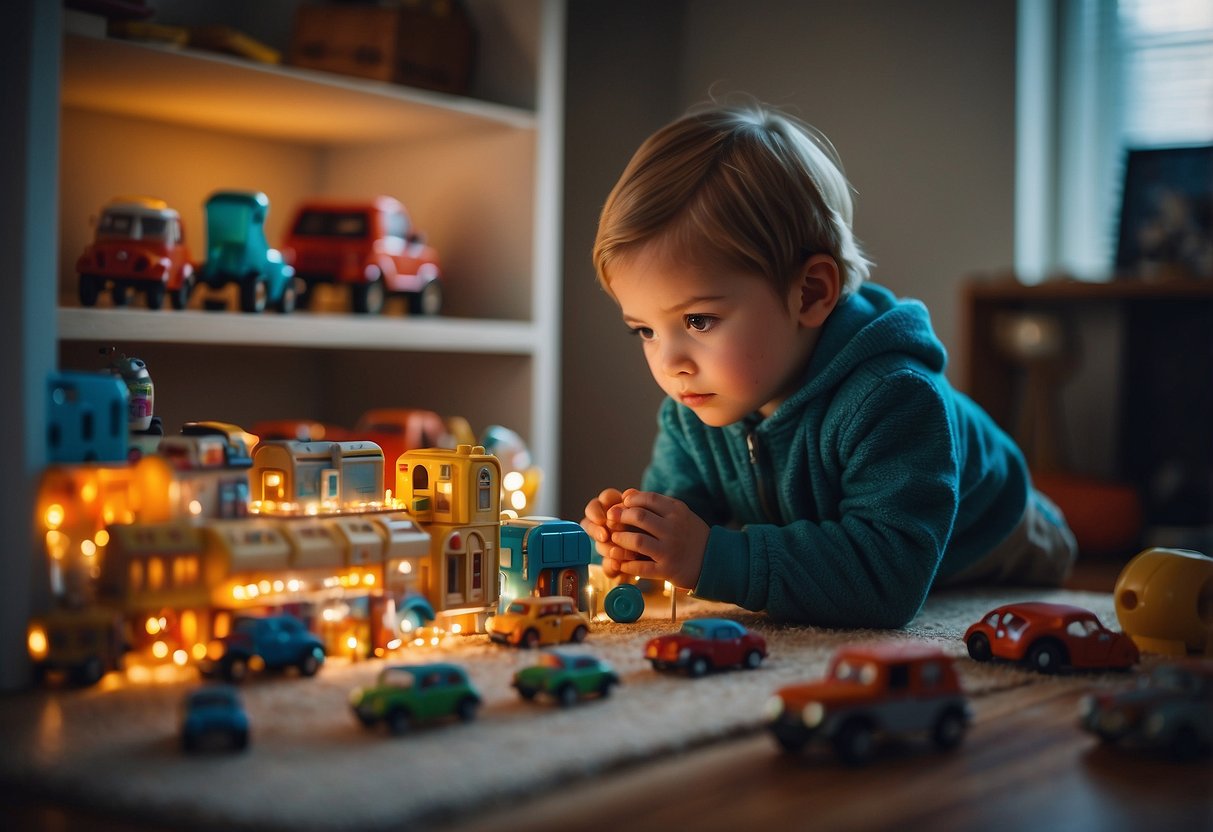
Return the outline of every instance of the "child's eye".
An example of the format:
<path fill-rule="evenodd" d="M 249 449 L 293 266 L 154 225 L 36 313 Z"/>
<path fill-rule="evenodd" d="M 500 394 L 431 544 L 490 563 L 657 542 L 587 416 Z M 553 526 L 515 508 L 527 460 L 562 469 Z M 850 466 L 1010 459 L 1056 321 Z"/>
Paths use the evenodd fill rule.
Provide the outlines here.
<path fill-rule="evenodd" d="M 628 329 L 633 335 L 637 335 L 641 340 L 648 341 L 653 339 L 654 335 L 652 328 L 641 326 L 631 327 Z"/>
<path fill-rule="evenodd" d="M 707 332 L 715 326 L 719 319 L 713 316 L 698 314 L 686 315 L 684 320 L 687 328 L 700 332 Z"/>

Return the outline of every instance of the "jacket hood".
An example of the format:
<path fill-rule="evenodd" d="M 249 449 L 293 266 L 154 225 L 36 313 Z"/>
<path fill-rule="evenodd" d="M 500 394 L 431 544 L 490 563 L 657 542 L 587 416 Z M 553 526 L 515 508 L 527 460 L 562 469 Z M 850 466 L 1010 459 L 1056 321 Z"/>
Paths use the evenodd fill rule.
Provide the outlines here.
<path fill-rule="evenodd" d="M 946 350 L 932 330 L 928 309 L 918 300 L 899 299 L 882 286 L 868 283 L 839 303 L 823 328 L 805 374 L 805 381 L 766 421 L 773 425 L 795 415 L 810 401 L 830 392 L 855 372 L 859 366 L 891 354 L 909 357 L 931 372 L 942 373 L 947 361 Z"/>

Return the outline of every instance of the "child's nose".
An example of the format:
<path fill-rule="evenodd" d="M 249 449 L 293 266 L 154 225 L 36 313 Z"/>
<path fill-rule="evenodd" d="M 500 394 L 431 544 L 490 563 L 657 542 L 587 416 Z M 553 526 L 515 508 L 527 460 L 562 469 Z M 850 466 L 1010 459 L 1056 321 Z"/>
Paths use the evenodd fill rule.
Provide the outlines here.
<path fill-rule="evenodd" d="M 667 342 L 662 348 L 660 360 L 662 369 L 666 375 L 673 376 L 687 374 L 693 371 L 694 365 L 689 353 L 679 344 Z"/>

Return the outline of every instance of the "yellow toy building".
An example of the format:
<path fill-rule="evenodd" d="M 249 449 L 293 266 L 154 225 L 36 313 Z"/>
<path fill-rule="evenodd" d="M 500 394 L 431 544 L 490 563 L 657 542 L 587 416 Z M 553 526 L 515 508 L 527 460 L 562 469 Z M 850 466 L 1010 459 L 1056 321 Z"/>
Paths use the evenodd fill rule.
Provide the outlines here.
<path fill-rule="evenodd" d="M 499 460 L 479 445 L 460 445 L 455 449 L 430 449 L 407 451 L 396 460 L 396 495 L 410 515 L 429 530 L 431 537 L 430 562 L 421 564 L 420 588 L 432 601 L 439 621 L 452 632 L 470 628 L 482 632 L 488 615 L 495 609 L 499 592 L 496 578 L 500 544 L 500 519 L 501 469 Z"/>
<path fill-rule="evenodd" d="M 284 503 L 331 508 L 383 501 L 383 451 L 377 444 L 367 441 L 331 442 L 327 441 L 305 442 L 294 440 L 273 440 L 260 443 L 253 453 L 253 467 L 251 475 L 252 497 L 264 505 Z"/>

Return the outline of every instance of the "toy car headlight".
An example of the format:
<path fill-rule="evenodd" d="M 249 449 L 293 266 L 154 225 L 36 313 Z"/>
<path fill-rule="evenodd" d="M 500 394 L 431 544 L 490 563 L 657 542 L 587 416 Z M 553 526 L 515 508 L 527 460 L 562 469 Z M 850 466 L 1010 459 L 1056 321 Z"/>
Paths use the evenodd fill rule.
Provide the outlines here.
<path fill-rule="evenodd" d="M 27 643 L 29 654 L 32 659 L 36 661 L 40 661 L 46 658 L 48 651 L 48 639 L 45 631 L 41 626 L 33 625 L 28 629 Z"/>
<path fill-rule="evenodd" d="M 1080 717 L 1084 719 L 1090 716 L 1095 709 L 1095 697 L 1090 694 L 1086 694 L 1081 697 L 1078 704 L 1078 713 Z"/>
<path fill-rule="evenodd" d="M 683 648 L 679 651 L 678 656 L 679 660 L 684 661 L 690 658 L 690 648 Z"/>
<path fill-rule="evenodd" d="M 815 701 L 811 701 L 804 706 L 801 714 L 804 724 L 808 727 L 812 728 L 820 724 L 824 717 L 825 713 L 825 707 L 819 702 Z"/>
<path fill-rule="evenodd" d="M 769 698 L 764 705 L 764 716 L 769 721 L 773 721 L 779 718 L 784 711 L 785 707 L 784 701 L 781 697 L 776 695 Z"/>

